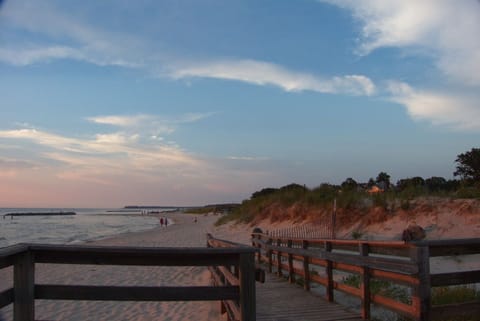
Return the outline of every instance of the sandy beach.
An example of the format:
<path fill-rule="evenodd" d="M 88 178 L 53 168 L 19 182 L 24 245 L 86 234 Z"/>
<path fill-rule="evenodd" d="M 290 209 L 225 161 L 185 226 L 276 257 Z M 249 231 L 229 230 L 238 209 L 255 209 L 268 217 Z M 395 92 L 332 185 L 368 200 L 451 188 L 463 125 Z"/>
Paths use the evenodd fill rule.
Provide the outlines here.
<path fill-rule="evenodd" d="M 140 321 L 157 320 L 179 321 L 184 320 L 222 320 L 218 302 L 123 302 L 101 301 L 54 301 L 36 300 L 36 320 L 136 320 Z M 205 267 L 146 267 L 122 266 L 65 265 L 36 264 L 36 283 L 43 284 L 107 285 L 167 286 L 209 285 L 210 275 Z M 229 223 L 216 228 L 214 224 L 220 216 L 214 215 L 196 215 L 176 213 L 168 213 L 162 217 L 168 217 L 171 224 L 167 227 L 157 227 L 151 230 L 141 232 L 122 234 L 114 237 L 87 243 L 93 245 L 118 246 L 173 247 L 206 247 L 206 234 L 210 233 L 219 238 L 245 244 L 250 244 L 250 234 L 253 229 L 250 225 Z M 431 260 L 431 271 L 435 273 L 466 270 L 475 270 L 480 268 L 480 255 L 437 258 Z M 451 225 L 452 217 L 448 216 L 447 222 L 443 222 L 445 215 L 440 215 L 435 222 L 439 225 L 431 235 L 435 238 L 450 238 L 473 237 L 477 235 L 478 224 L 469 224 L 470 231 L 457 225 Z M 394 219 L 381 224 L 369 226 L 364 232 L 370 233 L 382 231 L 387 232 L 386 238 L 395 239 L 401 231 L 401 224 Z M 268 219 L 255 224 L 265 230 L 273 230 L 298 225 L 288 221 L 272 223 Z M 0 270 L 0 291 L 12 286 L 12 268 Z M 12 305 L 0 310 L 6 320 L 12 320 Z M 426 225 L 431 221 L 422 221 L 417 216 L 417 221 Z M 446 233 L 443 226 L 451 226 Z M 193 221 L 197 216 L 197 223 Z M 341 231 L 346 235 L 348 231 Z"/>
<path fill-rule="evenodd" d="M 135 320 L 139 321 L 154 320 L 174 321 L 179 320 L 220 320 L 219 302 L 133 302 L 89 301 L 54 301 L 36 300 L 36 320 L 70 320 L 74 321 L 89 320 Z M 112 285 L 165 286 L 198 285 L 209 285 L 210 279 L 208 269 L 201 267 L 154 267 L 66 265 L 36 264 L 36 282 L 41 284 Z M 155 229 L 143 232 L 125 234 L 110 238 L 88 243 L 94 245 L 117 246 L 176 247 L 204 247 L 206 243 L 206 233 L 211 233 L 220 238 L 246 242 L 249 237 L 249 228 L 232 227 L 228 225 L 215 229 L 214 224 L 218 217 L 214 215 L 197 215 L 197 223 L 193 222 L 195 215 L 175 213 L 165 215 L 173 223 L 165 228 L 159 226 Z M 0 270 L 0 289 L 8 288 L 12 283 L 12 268 Z M 6 320 L 12 320 L 12 305 L 0 310 Z"/>

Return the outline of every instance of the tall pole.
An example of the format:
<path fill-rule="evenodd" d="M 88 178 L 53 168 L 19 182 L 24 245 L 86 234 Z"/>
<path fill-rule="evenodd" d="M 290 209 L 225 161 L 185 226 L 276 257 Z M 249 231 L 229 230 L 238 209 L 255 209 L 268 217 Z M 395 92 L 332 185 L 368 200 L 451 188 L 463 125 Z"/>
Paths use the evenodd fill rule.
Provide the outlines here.
<path fill-rule="evenodd" d="M 332 214 L 331 223 L 332 235 L 332 239 L 335 239 L 336 237 L 335 233 L 336 217 L 336 209 L 337 205 L 336 198 L 334 198 L 333 210 Z"/>

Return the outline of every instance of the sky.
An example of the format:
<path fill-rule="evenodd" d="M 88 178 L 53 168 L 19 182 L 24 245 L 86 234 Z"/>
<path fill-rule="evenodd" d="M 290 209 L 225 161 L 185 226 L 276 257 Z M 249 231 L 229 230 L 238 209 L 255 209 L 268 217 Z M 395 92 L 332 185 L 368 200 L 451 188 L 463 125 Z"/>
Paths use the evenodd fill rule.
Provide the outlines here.
<path fill-rule="evenodd" d="M 394 180 L 416 176 L 453 178 L 456 155 L 480 146 L 480 2 L 476 0 L 229 0 L 106 0 L 102 1 L 20 0 L 0 0 L 0 207 L 115 207 L 127 205 L 198 205 L 242 201 L 259 189 L 297 183 L 313 188 L 325 182 L 338 184 L 350 177 L 362 183 L 384 170 Z"/>

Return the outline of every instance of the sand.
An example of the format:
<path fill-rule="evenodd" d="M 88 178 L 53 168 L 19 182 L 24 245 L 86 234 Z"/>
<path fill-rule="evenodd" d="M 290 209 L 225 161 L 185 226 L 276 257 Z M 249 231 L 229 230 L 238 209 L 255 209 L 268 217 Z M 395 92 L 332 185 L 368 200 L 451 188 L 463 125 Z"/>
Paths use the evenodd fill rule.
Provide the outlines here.
<path fill-rule="evenodd" d="M 184 320 L 221 320 L 218 302 L 149 302 L 73 301 L 48 301 L 36 300 L 36 320 L 136 320 L 140 321 L 153 320 L 179 321 Z M 36 264 L 36 282 L 40 284 L 116 285 L 129 285 L 150 286 L 209 285 L 210 277 L 206 267 L 151 267 Z M 193 223 L 195 215 L 176 213 L 165 214 L 173 224 L 165 228 L 158 227 L 148 231 L 120 235 L 110 238 L 88 243 L 95 245 L 165 247 L 204 247 L 206 243 L 206 233 L 212 233 L 215 237 L 245 244 L 250 244 L 250 234 L 254 227 L 243 224 L 226 224 L 219 227 L 213 226 L 219 216 L 213 215 L 197 215 L 197 223 Z M 450 214 L 439 213 L 435 216 L 415 217 L 416 221 L 423 226 L 435 226 L 427 232 L 427 239 L 478 237 L 480 224 L 479 215 L 464 217 L 465 222 Z M 431 260 L 431 272 L 436 273 L 480 269 L 480 255 L 438 258 Z M 373 224 L 362 230 L 368 240 L 375 234 L 376 238 L 388 239 L 397 239 L 408 220 L 395 217 L 379 224 Z M 255 224 L 264 230 L 273 230 L 303 224 L 288 222 L 272 223 L 268 219 Z M 0 270 L 0 291 L 12 286 L 12 268 Z M 12 305 L 0 310 L 6 320 L 12 320 Z M 341 232 L 345 236 L 352 234 L 350 230 Z"/>
<path fill-rule="evenodd" d="M 36 320 L 127 320 L 131 321 L 162 320 L 168 321 L 187 320 L 220 320 L 220 304 L 216 302 L 126 302 L 104 301 L 56 301 L 36 300 Z M 167 286 L 210 285 L 210 276 L 208 270 L 203 267 L 154 267 L 67 265 L 37 264 L 35 277 L 38 284 L 112 285 Z M 218 228 L 214 228 L 214 223 L 219 217 L 214 215 L 197 215 L 197 223 L 194 223 L 194 215 L 175 213 L 170 213 L 167 215 L 173 224 L 165 228 L 158 227 L 149 231 L 119 235 L 115 237 L 88 243 L 95 245 L 165 247 L 204 247 L 206 243 L 206 233 L 211 233 L 220 238 L 242 240 L 249 240 L 248 228 L 233 228 L 229 225 Z M 12 268 L 0 270 L 0 291 L 12 285 Z M 5 320 L 12 320 L 12 305 L 0 310 Z"/>

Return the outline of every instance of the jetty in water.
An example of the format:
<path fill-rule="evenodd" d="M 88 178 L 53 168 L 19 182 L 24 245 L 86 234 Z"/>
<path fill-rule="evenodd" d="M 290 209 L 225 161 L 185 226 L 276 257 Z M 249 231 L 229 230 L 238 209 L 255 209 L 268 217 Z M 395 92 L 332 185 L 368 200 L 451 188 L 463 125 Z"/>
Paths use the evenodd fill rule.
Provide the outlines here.
<path fill-rule="evenodd" d="M 63 211 L 59 212 L 58 211 L 54 212 L 16 212 L 3 214 L 4 218 L 8 216 L 12 217 L 17 216 L 59 216 L 72 215 L 76 215 L 76 212 L 70 211 Z"/>

